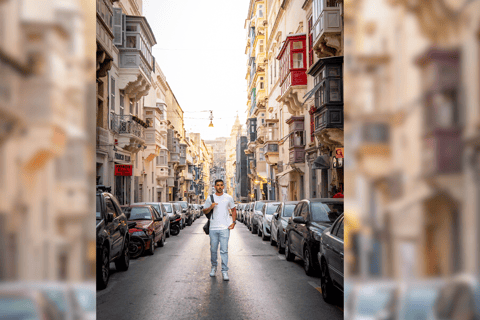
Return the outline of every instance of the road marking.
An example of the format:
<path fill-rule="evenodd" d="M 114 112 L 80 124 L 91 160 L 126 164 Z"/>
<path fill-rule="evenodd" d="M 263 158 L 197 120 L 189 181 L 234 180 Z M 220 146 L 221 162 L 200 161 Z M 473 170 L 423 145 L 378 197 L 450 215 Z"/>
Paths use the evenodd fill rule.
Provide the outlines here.
<path fill-rule="evenodd" d="M 309 281 L 308 283 L 317 290 L 321 293 L 322 293 L 321 288 L 317 283 Z"/>

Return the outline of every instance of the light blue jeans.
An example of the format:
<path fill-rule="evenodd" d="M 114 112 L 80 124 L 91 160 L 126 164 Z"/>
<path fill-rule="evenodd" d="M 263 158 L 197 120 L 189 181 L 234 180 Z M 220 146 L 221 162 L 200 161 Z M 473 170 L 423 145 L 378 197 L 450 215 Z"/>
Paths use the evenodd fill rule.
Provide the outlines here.
<path fill-rule="evenodd" d="M 227 266 L 228 262 L 228 243 L 230 232 L 228 228 L 223 230 L 211 230 L 209 231 L 211 251 L 211 261 L 212 267 L 217 267 L 217 254 L 219 243 L 220 245 L 220 253 L 222 265 L 222 271 L 229 271 Z"/>

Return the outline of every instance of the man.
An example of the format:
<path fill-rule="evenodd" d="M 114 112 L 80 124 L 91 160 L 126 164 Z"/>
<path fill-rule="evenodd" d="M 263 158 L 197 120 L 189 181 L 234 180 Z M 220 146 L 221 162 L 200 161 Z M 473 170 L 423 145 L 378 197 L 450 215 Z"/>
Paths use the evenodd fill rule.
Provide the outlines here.
<path fill-rule="evenodd" d="M 228 243 L 230 232 L 235 227 L 237 214 L 233 198 L 230 195 L 223 193 L 224 188 L 224 184 L 223 180 L 215 180 L 215 187 L 216 193 L 213 195 L 214 203 L 212 203 L 210 195 L 206 200 L 203 211 L 205 215 L 213 211 L 210 220 L 210 226 L 209 231 L 211 251 L 211 261 L 212 267 L 210 276 L 214 278 L 217 268 L 217 254 L 219 243 L 220 245 L 220 253 L 222 265 L 222 273 L 224 282 L 229 280 L 228 273 Z M 229 209 L 232 209 L 232 216 L 229 215 Z"/>

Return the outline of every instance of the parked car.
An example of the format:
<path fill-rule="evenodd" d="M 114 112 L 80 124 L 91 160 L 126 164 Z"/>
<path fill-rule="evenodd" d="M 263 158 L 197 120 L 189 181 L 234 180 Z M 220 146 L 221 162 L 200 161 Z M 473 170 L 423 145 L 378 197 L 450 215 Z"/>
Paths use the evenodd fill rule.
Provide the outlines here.
<path fill-rule="evenodd" d="M 19 288 L 2 285 L 0 287 L 0 319 L 37 319 L 60 320 L 66 319 L 57 307 L 54 301 L 51 300 L 45 292 L 39 289 L 29 288 Z"/>
<path fill-rule="evenodd" d="M 448 280 L 443 284 L 431 310 L 427 318 L 428 320 L 445 319 L 458 319 L 475 320 L 480 319 L 480 284 L 478 276 L 463 274 L 460 275 Z"/>
<path fill-rule="evenodd" d="M 245 207 L 243 211 L 244 220 L 244 224 L 246 225 L 249 230 L 251 230 L 250 220 L 251 212 L 253 209 L 254 202 L 249 202 Z"/>
<path fill-rule="evenodd" d="M 175 202 L 169 202 L 173 205 L 172 206 L 175 213 L 181 216 L 181 229 L 184 229 L 186 225 L 186 212 L 184 212 L 180 204 Z"/>
<path fill-rule="evenodd" d="M 243 218 L 242 216 L 244 204 L 243 203 L 239 203 L 237 204 L 236 205 L 237 212 L 237 216 L 236 220 L 240 222 L 243 222 Z"/>
<path fill-rule="evenodd" d="M 249 213 L 249 222 L 251 227 L 250 227 L 252 234 L 255 234 L 259 232 L 260 220 L 263 219 L 263 215 L 262 210 L 264 205 L 268 202 L 272 202 L 274 200 L 258 200 L 260 201 L 255 201 L 252 209 Z"/>
<path fill-rule="evenodd" d="M 170 237 L 171 233 L 170 226 L 170 221 L 169 216 L 166 211 L 161 202 L 142 202 L 138 203 L 134 203 L 133 205 L 150 205 L 154 207 L 155 209 L 160 215 L 162 219 L 163 223 L 165 236 L 166 238 Z"/>
<path fill-rule="evenodd" d="M 285 240 L 286 228 L 288 224 L 288 220 L 292 215 L 295 207 L 298 201 L 290 201 L 286 202 L 281 202 L 276 211 L 273 216 L 271 226 L 271 234 L 270 241 L 271 245 L 277 245 L 279 253 L 284 253 L 285 247 Z"/>
<path fill-rule="evenodd" d="M 269 239 L 271 231 L 271 224 L 273 216 L 277 209 L 280 204 L 280 202 L 268 202 L 270 203 L 266 203 L 262 210 L 262 217 L 258 219 L 259 225 L 259 233 L 262 238 L 263 242 Z"/>
<path fill-rule="evenodd" d="M 111 191 L 110 187 L 101 186 L 97 186 L 96 201 L 96 271 L 97 285 L 98 289 L 103 289 L 107 287 L 110 274 L 110 263 L 114 261 L 117 271 L 126 271 L 129 267 L 129 256 L 128 252 L 129 236 L 126 216 L 122 211 L 117 200 L 109 191 Z"/>
<path fill-rule="evenodd" d="M 333 302 L 336 289 L 343 294 L 344 272 L 343 274 L 344 266 L 344 217 L 343 213 L 334 223 L 333 225 L 324 230 L 320 238 L 320 248 L 318 254 L 318 262 L 320 266 L 321 274 L 321 281 L 322 295 L 324 300 L 329 303 Z"/>
<path fill-rule="evenodd" d="M 381 319 L 380 315 L 390 308 L 395 299 L 398 294 L 398 282 L 387 280 L 371 280 L 367 282 L 353 284 L 347 299 L 345 300 L 344 319 Z"/>
<path fill-rule="evenodd" d="M 157 212 L 153 206 L 149 205 L 132 205 L 126 208 L 126 213 L 129 221 L 136 221 L 136 228 L 146 230 L 140 236 L 145 243 L 145 247 L 148 254 L 153 255 L 155 250 L 155 245 L 156 243 L 159 247 L 163 247 L 165 242 L 165 238 L 163 220 L 159 213 Z"/>
<path fill-rule="evenodd" d="M 181 219 L 181 213 L 176 212 L 175 207 L 175 206 L 179 206 L 174 204 L 163 202 L 165 203 L 161 203 L 163 208 L 164 208 L 169 218 L 170 222 L 171 232 L 173 228 L 176 232 L 171 234 L 177 236 L 180 231 L 180 227 L 179 229 L 178 224 L 176 221 L 177 219 Z"/>
<path fill-rule="evenodd" d="M 185 213 L 185 222 L 187 226 L 191 226 L 194 220 L 193 216 L 193 212 L 190 209 L 189 205 L 187 201 L 176 201 L 181 207 L 182 208 L 182 212 Z"/>
<path fill-rule="evenodd" d="M 286 237 L 285 254 L 287 261 L 293 261 L 296 256 L 300 258 L 304 261 L 304 267 L 307 275 L 313 275 L 319 268 L 317 256 L 319 250 L 321 233 L 327 228 L 332 225 L 335 220 L 343 213 L 343 199 L 338 199 L 326 198 L 324 199 L 306 199 L 299 202 L 295 207 L 292 217 L 289 219 L 286 232 Z"/>

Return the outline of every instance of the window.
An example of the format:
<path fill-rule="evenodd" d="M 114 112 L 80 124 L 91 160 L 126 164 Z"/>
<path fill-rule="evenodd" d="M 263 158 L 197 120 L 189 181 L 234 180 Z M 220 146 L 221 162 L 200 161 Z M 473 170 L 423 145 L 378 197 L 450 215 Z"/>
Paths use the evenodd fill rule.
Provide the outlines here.
<path fill-rule="evenodd" d="M 308 21 L 308 48 L 309 64 L 308 62 L 309 68 L 312 64 L 313 66 L 313 36 L 312 21 L 312 17 L 310 17 Z"/>
<path fill-rule="evenodd" d="M 292 68 L 303 68 L 303 53 L 293 53 L 293 64 Z"/>
<path fill-rule="evenodd" d="M 135 36 L 127 36 L 126 39 L 126 47 L 129 48 L 137 48 L 137 37 Z"/>
<path fill-rule="evenodd" d="M 111 199 L 109 198 L 105 198 L 106 204 L 106 213 L 112 213 L 114 218 L 116 218 L 118 216 L 114 205 Z"/>
<path fill-rule="evenodd" d="M 341 220 L 340 225 L 336 234 L 337 237 L 343 240 L 344 236 L 344 221 L 342 218 L 342 222 Z"/>
<path fill-rule="evenodd" d="M 294 51 L 296 49 L 301 49 L 303 48 L 303 44 L 302 41 L 296 41 L 294 42 L 293 43 L 293 47 Z"/>
<path fill-rule="evenodd" d="M 264 45 L 263 40 L 260 40 L 259 48 L 259 52 L 261 53 L 264 52 Z"/>
<path fill-rule="evenodd" d="M 120 94 L 120 115 L 123 116 L 124 114 L 124 96 L 121 92 Z"/>
<path fill-rule="evenodd" d="M 135 25 L 128 25 L 127 24 L 126 29 L 127 32 L 132 31 L 137 31 L 137 26 Z"/>
<path fill-rule="evenodd" d="M 263 17 L 263 5 L 259 5 L 259 9 L 258 14 L 259 17 Z"/>
<path fill-rule="evenodd" d="M 263 82 L 260 82 L 260 89 L 264 89 L 264 85 Z"/>
<path fill-rule="evenodd" d="M 110 109 L 113 111 L 115 111 L 115 80 L 112 75 L 111 80 L 111 84 L 110 101 Z"/>

